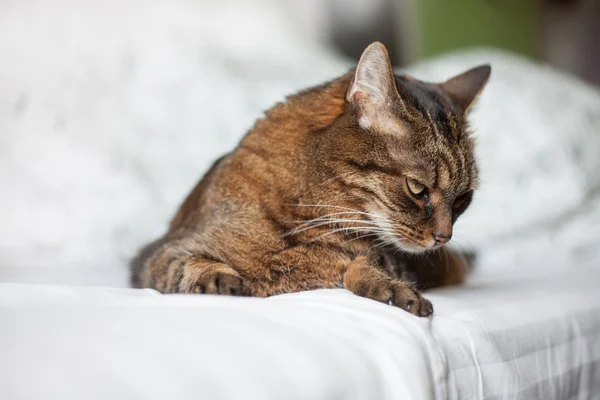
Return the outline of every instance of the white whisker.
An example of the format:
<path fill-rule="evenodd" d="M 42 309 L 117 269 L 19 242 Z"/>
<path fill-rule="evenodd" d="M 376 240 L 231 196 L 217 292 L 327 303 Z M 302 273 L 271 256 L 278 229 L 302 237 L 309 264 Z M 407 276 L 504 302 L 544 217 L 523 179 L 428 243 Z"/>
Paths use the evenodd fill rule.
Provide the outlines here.
<path fill-rule="evenodd" d="M 376 217 L 376 216 L 370 213 L 346 207 L 333 205 L 321 204 L 286 204 L 289 205 L 299 207 L 319 207 L 324 208 L 328 207 L 331 208 L 335 208 L 350 211 L 355 212 L 358 214 L 366 215 L 374 217 Z"/>
<path fill-rule="evenodd" d="M 382 230 L 374 229 L 372 227 L 368 226 L 366 226 L 361 227 L 353 227 L 339 228 L 332 230 L 331 230 L 321 236 L 329 236 L 327 235 L 333 234 L 344 231 L 348 232 L 352 231 L 357 232 L 363 231 L 361 232 L 380 233 L 386 233 L 386 232 Z"/>
<path fill-rule="evenodd" d="M 312 229 L 323 226 L 335 224 L 348 223 L 364 223 L 369 221 L 346 219 L 329 219 L 331 220 L 320 221 L 316 223 L 310 222 L 292 229 L 287 233 L 284 235 L 287 236 L 303 232 Z M 374 223 L 371 227 L 377 227 Z"/>
<path fill-rule="evenodd" d="M 328 220 L 334 220 L 334 218 L 329 218 L 329 217 L 337 215 L 346 215 L 351 214 L 349 215 L 357 214 L 353 212 L 335 212 L 337 213 L 332 213 L 321 216 L 311 220 L 303 221 L 297 221 L 295 222 L 302 223 L 299 227 L 302 225 L 307 225 L 313 222 L 316 222 Z M 364 222 L 374 224 L 376 223 L 372 221 L 357 219 L 356 221 Z"/>
<path fill-rule="evenodd" d="M 403 244 L 407 239 L 401 237 L 395 231 L 392 223 L 386 216 L 374 211 L 368 212 L 342 206 L 327 204 L 285 204 L 291 206 L 334 210 L 335 212 L 320 216 L 311 220 L 303 221 L 296 221 L 300 224 L 290 231 L 285 235 L 291 235 L 320 227 L 327 227 L 326 231 L 318 237 L 320 238 L 340 232 L 358 235 L 357 237 L 352 238 L 347 242 L 368 237 L 374 237 L 371 249 L 376 252 L 388 246 L 394 249 L 394 255 L 399 252 L 406 254 L 412 254 L 412 251 L 403 249 Z M 352 219 L 351 217 L 364 217 L 362 218 Z M 408 239 L 407 246 L 412 242 Z M 334 225 L 342 225 L 337 227 Z"/>
<path fill-rule="evenodd" d="M 374 232 L 373 233 L 369 233 L 362 235 L 359 236 L 351 239 L 346 242 L 348 243 L 358 240 L 373 236 L 379 237 L 379 234 Z M 375 240 L 377 240 L 376 238 Z"/>
<path fill-rule="evenodd" d="M 362 219 L 351 219 L 350 216 L 366 216 L 373 219 L 377 219 L 377 216 L 370 213 L 346 207 L 333 205 L 321 204 L 286 204 L 291 206 L 302 207 L 327 208 L 341 210 L 345 210 L 335 212 L 320 216 L 311 220 L 303 221 L 296 221 L 300 224 L 285 234 L 285 236 L 296 234 L 308 230 L 328 225 L 361 223 L 365 225 L 369 225 L 373 228 L 379 227 L 376 221 Z M 345 218 L 331 218 L 336 216 L 345 216 Z"/>

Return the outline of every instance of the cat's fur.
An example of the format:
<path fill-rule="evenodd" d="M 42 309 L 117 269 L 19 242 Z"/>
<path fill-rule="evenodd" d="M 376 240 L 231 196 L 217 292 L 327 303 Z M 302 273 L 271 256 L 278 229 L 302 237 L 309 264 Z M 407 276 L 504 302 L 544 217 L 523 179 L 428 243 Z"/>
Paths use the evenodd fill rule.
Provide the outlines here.
<path fill-rule="evenodd" d="M 490 72 L 489 66 L 478 67 L 441 84 L 424 83 L 407 76 L 394 76 L 385 47 L 375 42 L 365 50 L 356 69 L 339 78 L 289 97 L 266 112 L 265 118 L 258 120 L 234 151 L 216 162 L 181 206 L 164 237 L 144 248 L 132 263 L 132 284 L 137 287 L 152 287 L 166 293 L 174 292 L 264 296 L 320 288 L 344 287 L 359 295 L 398 306 L 416 315 L 425 316 L 432 314 L 433 307 L 406 278 L 412 278 L 427 286 L 462 282 L 466 271 L 465 259 L 439 246 L 451 239 L 453 222 L 467 207 L 477 183 L 477 171 L 465 116 L 471 104 L 487 82 Z M 419 195 L 412 194 L 406 178 L 421 182 L 428 189 Z M 416 256 L 408 255 L 426 251 L 431 252 Z"/>

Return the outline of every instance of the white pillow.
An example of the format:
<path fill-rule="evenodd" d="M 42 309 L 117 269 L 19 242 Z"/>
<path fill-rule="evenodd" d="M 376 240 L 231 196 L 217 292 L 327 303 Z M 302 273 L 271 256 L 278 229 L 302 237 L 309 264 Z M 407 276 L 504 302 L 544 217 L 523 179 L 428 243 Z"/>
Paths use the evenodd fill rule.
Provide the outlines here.
<path fill-rule="evenodd" d="M 162 234 L 180 202 L 208 166 L 223 153 L 232 149 L 262 111 L 296 90 L 343 73 L 347 66 L 305 36 L 312 26 L 298 26 L 299 11 L 311 13 L 307 3 L 295 6 L 290 2 L 229 0 L 224 2 L 202 1 L 124 1 L 116 9 L 105 3 L 61 0 L 50 2 L 24 2 L 0 8 L 0 192 L 0 280 L 50 281 L 127 285 L 127 261 L 142 244 Z"/>

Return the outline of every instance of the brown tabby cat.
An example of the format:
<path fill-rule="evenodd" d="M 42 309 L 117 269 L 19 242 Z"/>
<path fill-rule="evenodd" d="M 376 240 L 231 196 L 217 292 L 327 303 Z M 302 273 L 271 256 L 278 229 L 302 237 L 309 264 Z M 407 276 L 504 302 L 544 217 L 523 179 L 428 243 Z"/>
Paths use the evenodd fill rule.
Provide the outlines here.
<path fill-rule="evenodd" d="M 419 278 L 424 286 L 461 283 L 466 271 L 465 259 L 440 247 L 452 238 L 453 224 L 469 205 L 478 180 L 472 142 L 464 116 L 490 76 L 490 66 L 479 66 L 440 84 L 425 83 L 407 76 L 394 75 L 385 46 L 375 42 L 365 50 L 356 69 L 337 79 L 294 95 L 266 112 L 266 117 L 257 121 L 235 150 L 216 162 L 181 206 L 165 236 L 144 248 L 132 263 L 133 286 L 155 288 L 162 292 L 265 296 L 321 288 L 344 287 L 358 295 L 400 307 L 418 316 L 429 316 L 433 311 L 432 306 L 405 277 Z M 420 259 L 407 253 L 425 253 Z"/>

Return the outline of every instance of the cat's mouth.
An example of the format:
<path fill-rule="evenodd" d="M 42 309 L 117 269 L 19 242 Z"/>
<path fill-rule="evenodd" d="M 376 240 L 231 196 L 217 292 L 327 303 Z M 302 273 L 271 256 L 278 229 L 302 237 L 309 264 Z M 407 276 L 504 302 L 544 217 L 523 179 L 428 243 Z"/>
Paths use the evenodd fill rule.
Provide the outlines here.
<path fill-rule="evenodd" d="M 418 254 L 437 249 L 442 246 L 431 236 L 431 240 L 424 240 L 423 236 L 419 234 L 419 237 L 411 237 L 402 234 L 402 229 L 398 229 L 393 222 L 384 214 L 375 210 L 367 210 L 370 219 L 377 227 L 376 232 L 381 242 L 391 245 L 401 251 L 409 253 Z"/>

